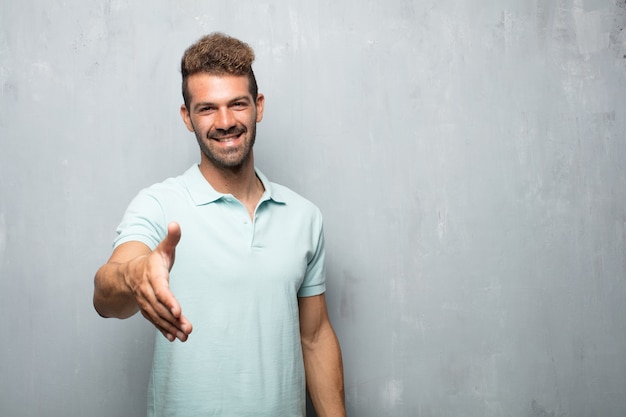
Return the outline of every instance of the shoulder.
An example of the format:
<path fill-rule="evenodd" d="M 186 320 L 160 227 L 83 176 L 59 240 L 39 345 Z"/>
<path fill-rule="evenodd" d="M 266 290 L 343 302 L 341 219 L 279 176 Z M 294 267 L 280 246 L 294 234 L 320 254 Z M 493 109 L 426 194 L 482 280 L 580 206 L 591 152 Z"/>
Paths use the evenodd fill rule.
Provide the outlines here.
<path fill-rule="evenodd" d="M 306 198 L 301 195 L 295 191 L 283 185 L 272 182 L 270 182 L 271 186 L 272 198 L 278 201 L 281 201 L 287 204 L 298 205 L 309 209 L 313 211 L 319 211 L 319 209 L 313 202 Z"/>
<path fill-rule="evenodd" d="M 145 197 L 154 199 L 157 201 L 166 201 L 171 198 L 178 199 L 183 194 L 188 194 L 188 188 L 189 178 L 193 167 L 184 173 L 178 176 L 168 178 L 160 182 L 155 183 L 139 191 L 138 197 Z"/>
<path fill-rule="evenodd" d="M 270 183 L 271 191 L 271 200 L 275 203 L 271 205 L 280 219 L 281 224 L 286 228 L 295 232 L 301 237 L 309 236 L 315 246 L 317 241 L 322 233 L 323 227 L 323 216 L 321 210 L 313 202 L 287 187 L 276 183 Z"/>
<path fill-rule="evenodd" d="M 173 219 L 173 214 L 179 212 L 189 205 L 184 180 L 186 173 L 177 177 L 173 177 L 147 187 L 139 191 L 128 206 L 117 229 L 118 236 L 113 244 L 117 246 L 128 241 L 139 241 L 154 249 L 167 233 L 167 223 Z"/>
<path fill-rule="evenodd" d="M 184 179 L 186 174 L 180 176 L 168 178 L 160 182 L 151 185 L 140 190 L 131 201 L 128 206 L 124 216 L 124 220 L 135 219 L 143 219 L 152 222 L 166 223 L 166 218 L 171 211 L 189 204 L 190 199 L 186 197 L 188 194 Z"/>
<path fill-rule="evenodd" d="M 272 182 L 269 182 L 270 190 L 270 197 L 273 201 L 286 207 L 289 211 L 301 213 L 301 215 L 316 219 L 321 222 L 322 216 L 321 211 L 316 204 L 301 195 L 295 191 L 283 185 Z"/>
<path fill-rule="evenodd" d="M 269 180 L 260 170 L 256 169 L 255 172 L 263 184 L 269 194 L 269 196 L 273 201 L 287 205 L 296 206 L 315 212 L 320 212 L 317 206 L 309 200 L 288 187 Z"/>

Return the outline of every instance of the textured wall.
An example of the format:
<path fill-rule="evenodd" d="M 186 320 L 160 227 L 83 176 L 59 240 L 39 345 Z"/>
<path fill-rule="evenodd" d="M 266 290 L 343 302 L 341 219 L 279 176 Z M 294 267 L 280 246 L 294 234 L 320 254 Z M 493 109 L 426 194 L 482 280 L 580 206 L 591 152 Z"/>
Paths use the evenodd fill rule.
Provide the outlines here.
<path fill-rule="evenodd" d="M 623 0 L 379 1 L 255 2 L 110 0 L 0 1 L 0 360 L 0 415 L 5 416 L 143 416 L 153 331 L 140 316 L 124 321 L 99 319 L 91 306 L 92 276 L 109 255 L 114 230 L 128 202 L 140 188 L 180 172 L 199 159 L 194 139 L 181 124 L 178 62 L 184 48 L 204 33 L 219 29 L 250 42 L 257 51 L 256 73 L 267 100 L 265 119 L 258 128 L 257 164 L 267 175 L 315 201 L 325 214 L 328 249 L 328 296 L 330 312 L 343 347 L 348 411 L 354 417 L 412 416 L 626 416 L 626 93 L 626 6 Z"/>

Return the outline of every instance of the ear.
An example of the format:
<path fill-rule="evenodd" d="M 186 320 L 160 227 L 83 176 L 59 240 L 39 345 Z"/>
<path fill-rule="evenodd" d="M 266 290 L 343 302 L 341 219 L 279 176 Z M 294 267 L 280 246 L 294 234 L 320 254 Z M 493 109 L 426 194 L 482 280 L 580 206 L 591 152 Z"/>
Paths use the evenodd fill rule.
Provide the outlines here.
<path fill-rule="evenodd" d="M 264 98 L 263 94 L 258 94 L 256 102 L 256 109 L 257 113 L 256 120 L 257 123 L 262 121 L 263 116 L 264 106 Z"/>
<path fill-rule="evenodd" d="M 193 123 L 192 123 L 190 114 L 185 104 L 182 104 L 180 108 L 180 114 L 182 119 L 187 128 L 190 132 L 194 132 L 194 128 Z"/>

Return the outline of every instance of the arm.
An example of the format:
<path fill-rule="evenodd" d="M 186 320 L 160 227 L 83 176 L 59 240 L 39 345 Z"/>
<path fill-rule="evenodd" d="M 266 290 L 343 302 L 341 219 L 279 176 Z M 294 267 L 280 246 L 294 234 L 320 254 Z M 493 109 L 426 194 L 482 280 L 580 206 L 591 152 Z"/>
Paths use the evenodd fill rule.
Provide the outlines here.
<path fill-rule="evenodd" d="M 300 324 L 301 337 L 307 386 L 312 402 L 319 417 L 341 417 L 345 416 L 343 372 L 341 353 L 339 343 L 328 316 L 324 293 L 317 296 L 299 298 Z"/>
<path fill-rule="evenodd" d="M 185 342 L 192 329 L 191 323 L 182 315 L 180 306 L 169 289 L 169 272 L 174 262 L 175 248 L 181 238 L 180 227 L 175 222 L 168 225 L 168 234 L 153 252 L 145 244 L 138 242 L 127 242 L 116 248 L 108 262 L 97 271 L 94 281 L 94 294 L 93 301 L 96 311 L 103 317 L 128 318 L 138 311 L 158 329 L 168 340 L 173 341 L 176 337 Z"/>

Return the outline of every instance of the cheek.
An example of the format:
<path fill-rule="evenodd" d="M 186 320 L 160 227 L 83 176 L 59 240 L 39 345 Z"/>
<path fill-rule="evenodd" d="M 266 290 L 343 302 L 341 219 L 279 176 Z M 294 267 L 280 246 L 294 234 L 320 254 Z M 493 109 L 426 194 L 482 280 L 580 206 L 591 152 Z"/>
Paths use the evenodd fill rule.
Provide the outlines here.
<path fill-rule="evenodd" d="M 249 117 L 249 121 L 248 125 L 253 125 L 261 121 L 261 115 L 255 111 L 256 112 L 252 112 Z"/>
<path fill-rule="evenodd" d="M 204 133 L 208 131 L 210 124 L 206 123 L 208 121 L 201 118 L 197 119 L 191 120 L 191 127 L 193 131 L 197 134 L 202 134 L 204 137 Z"/>

